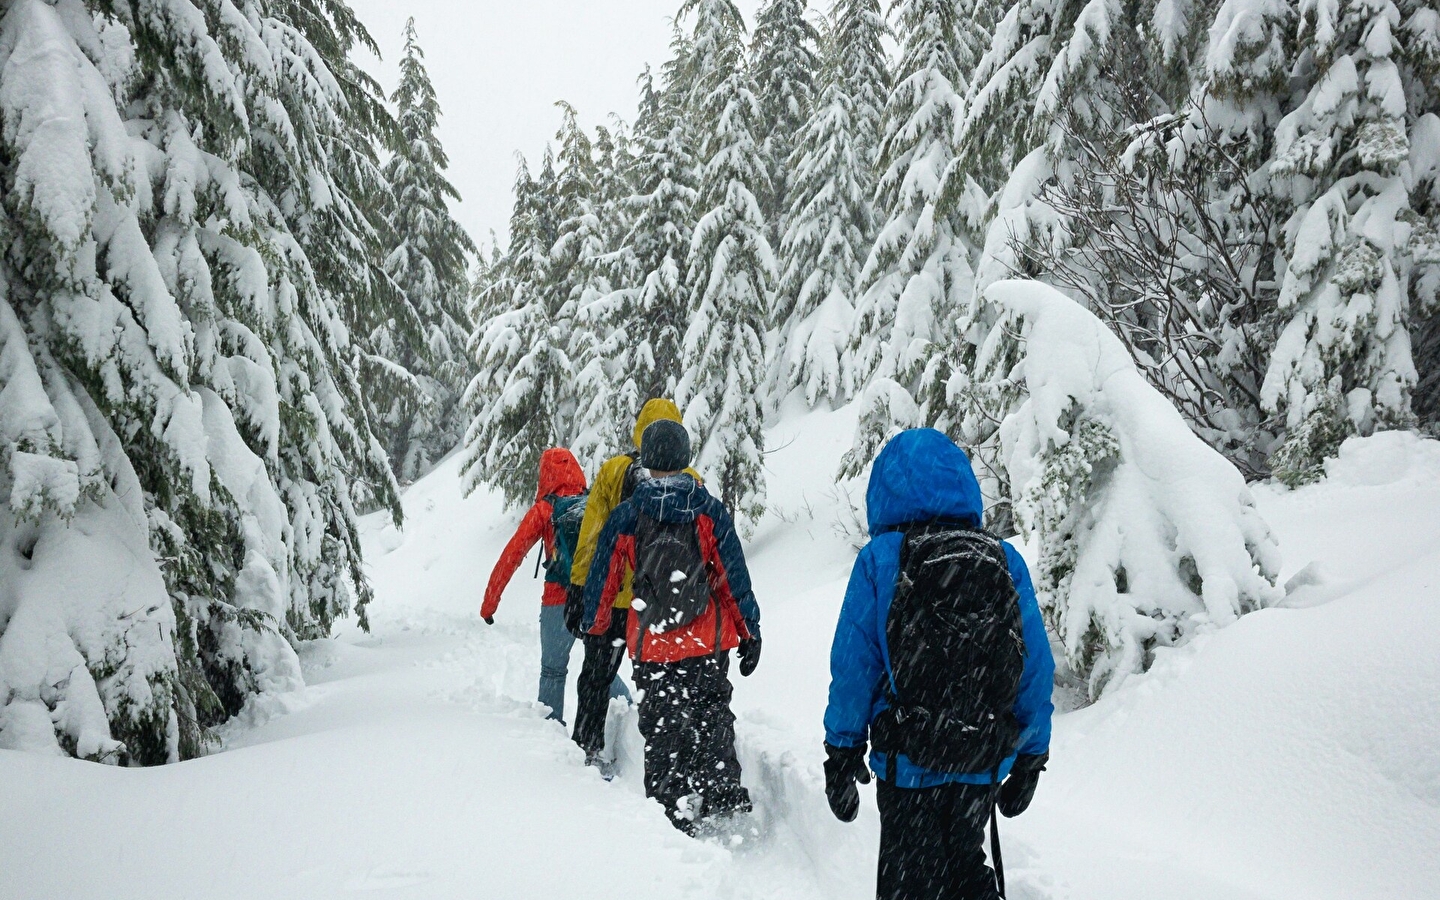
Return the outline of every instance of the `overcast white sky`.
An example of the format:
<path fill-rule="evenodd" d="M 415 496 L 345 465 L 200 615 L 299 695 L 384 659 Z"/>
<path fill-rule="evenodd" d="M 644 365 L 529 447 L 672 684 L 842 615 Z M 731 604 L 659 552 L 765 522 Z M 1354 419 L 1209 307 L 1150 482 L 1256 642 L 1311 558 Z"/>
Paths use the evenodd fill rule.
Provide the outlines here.
<path fill-rule="evenodd" d="M 553 104 L 563 98 L 576 107 L 588 128 L 604 122 L 612 111 L 633 121 L 637 94 L 636 79 L 647 62 L 656 67 L 668 56 L 671 17 L 681 4 L 678 0 L 349 0 L 381 46 L 384 62 L 374 64 L 366 52 L 361 57 L 389 93 L 395 85 L 405 19 L 413 15 L 443 112 L 440 136 L 451 161 L 450 177 L 464 199 L 455 214 L 478 242 L 487 241 L 491 228 L 503 239 L 510 209 L 517 150 L 536 165 L 545 145 L 559 128 L 560 114 Z M 737 4 L 751 21 L 760 0 L 737 0 Z"/>

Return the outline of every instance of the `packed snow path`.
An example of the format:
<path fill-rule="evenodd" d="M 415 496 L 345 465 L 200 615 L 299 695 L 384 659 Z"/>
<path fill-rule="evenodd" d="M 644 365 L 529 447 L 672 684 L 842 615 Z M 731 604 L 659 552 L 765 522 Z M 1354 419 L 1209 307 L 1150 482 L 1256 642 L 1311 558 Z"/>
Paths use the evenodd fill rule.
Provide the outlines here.
<path fill-rule="evenodd" d="M 851 558 L 845 503 L 828 478 L 854 424 L 845 411 L 788 420 L 771 435 L 772 516 L 748 545 L 765 623 L 766 649 L 755 677 L 735 680 L 742 764 L 760 810 L 761 837 L 732 848 L 681 837 L 642 794 L 634 716 L 618 722 L 621 775 L 606 784 L 533 701 L 538 673 L 537 585 L 522 568 L 490 628 L 476 614 L 485 579 L 516 519 L 487 494 L 461 500 L 453 459 L 408 492 L 404 534 L 371 518 L 365 538 L 377 593 L 370 636 L 353 629 L 305 648 L 306 690 L 261 701 L 225 732 L 224 750 L 202 760 L 157 770 L 123 770 L 0 751 L 0 897 L 9 898 L 476 898 L 869 898 L 879 829 L 870 788 L 854 826 L 834 822 L 823 800 L 819 721 L 825 698 L 829 641 Z M 1285 543 L 1290 608 L 1265 611 L 1160 659 L 1155 670 L 1094 707 L 1058 717 L 1052 762 L 1029 814 L 1001 825 L 1012 897 L 1021 900 L 1251 900 L 1433 897 L 1440 872 L 1440 570 L 1440 447 L 1399 434 L 1349 444 L 1328 482 L 1296 493 L 1260 488 L 1259 503 Z M 577 648 L 566 709 L 573 711 Z"/>

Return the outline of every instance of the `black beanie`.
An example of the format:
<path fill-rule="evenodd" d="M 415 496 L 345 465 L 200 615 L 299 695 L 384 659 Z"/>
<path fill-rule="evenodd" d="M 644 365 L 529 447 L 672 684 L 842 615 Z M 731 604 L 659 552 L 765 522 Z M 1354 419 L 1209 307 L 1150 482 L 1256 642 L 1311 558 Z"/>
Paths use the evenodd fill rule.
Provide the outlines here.
<path fill-rule="evenodd" d="M 655 471 L 669 472 L 682 470 L 690 464 L 691 446 L 688 432 L 682 424 L 671 420 L 660 420 L 649 425 L 642 434 L 640 462 L 643 467 Z"/>

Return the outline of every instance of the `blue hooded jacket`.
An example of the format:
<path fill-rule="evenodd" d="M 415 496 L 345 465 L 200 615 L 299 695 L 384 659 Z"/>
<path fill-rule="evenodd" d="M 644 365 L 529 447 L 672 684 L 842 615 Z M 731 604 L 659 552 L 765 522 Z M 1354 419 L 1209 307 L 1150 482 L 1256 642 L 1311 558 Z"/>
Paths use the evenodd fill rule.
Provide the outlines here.
<path fill-rule="evenodd" d="M 868 518 L 871 540 L 856 559 L 841 610 L 831 654 L 831 683 L 824 721 L 827 744 L 841 748 L 863 746 L 876 716 L 888 706 L 884 681 L 893 678 L 886 639 L 886 625 L 898 575 L 903 528 L 907 524 L 941 518 L 982 525 L 983 504 L 980 489 L 966 454 L 942 433 L 931 428 L 901 432 L 890 441 L 875 460 L 867 491 Z M 1027 567 L 1016 550 L 1004 544 L 1011 575 L 1019 594 L 1026 659 L 1014 712 L 1023 730 L 1016 752 L 1033 755 L 1047 753 L 1051 731 L 1054 660 Z M 895 786 L 907 788 L 929 787 L 947 783 L 990 783 L 994 773 L 940 773 L 920 767 L 901 754 L 896 761 Z M 871 752 L 870 766 L 882 778 L 887 774 L 885 753 Z M 1013 754 L 1002 764 L 998 777 L 1006 778 L 1015 759 Z"/>

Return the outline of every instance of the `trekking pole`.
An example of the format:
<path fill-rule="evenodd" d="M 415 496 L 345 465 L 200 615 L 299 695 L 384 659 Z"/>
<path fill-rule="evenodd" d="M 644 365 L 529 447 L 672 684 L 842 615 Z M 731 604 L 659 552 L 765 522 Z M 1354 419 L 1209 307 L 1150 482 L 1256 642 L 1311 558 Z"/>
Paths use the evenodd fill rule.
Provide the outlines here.
<path fill-rule="evenodd" d="M 991 849 L 992 862 L 996 877 L 998 891 L 1001 898 L 1006 898 L 1006 892 L 1000 843 L 998 835 L 998 826 L 997 809 L 998 803 L 992 801 L 992 807 L 990 813 Z"/>
<path fill-rule="evenodd" d="M 543 545 L 537 552 L 537 560 L 534 574 L 531 578 L 538 578 L 540 572 L 544 551 Z"/>

